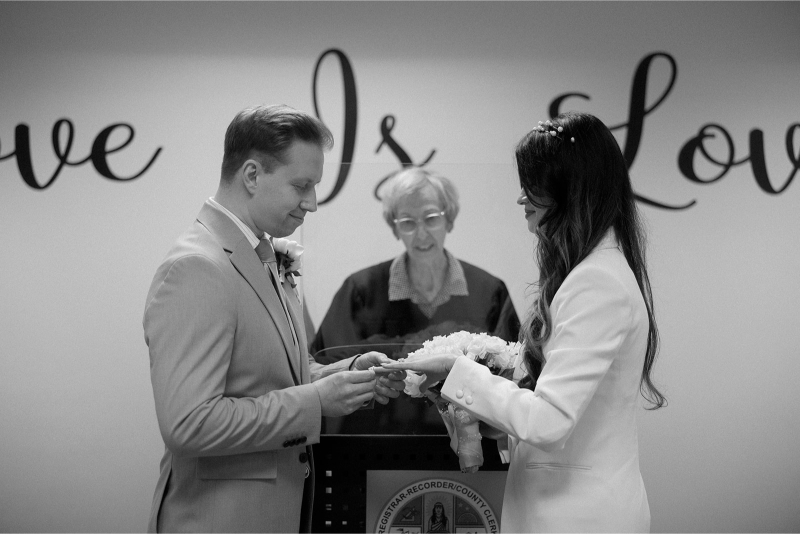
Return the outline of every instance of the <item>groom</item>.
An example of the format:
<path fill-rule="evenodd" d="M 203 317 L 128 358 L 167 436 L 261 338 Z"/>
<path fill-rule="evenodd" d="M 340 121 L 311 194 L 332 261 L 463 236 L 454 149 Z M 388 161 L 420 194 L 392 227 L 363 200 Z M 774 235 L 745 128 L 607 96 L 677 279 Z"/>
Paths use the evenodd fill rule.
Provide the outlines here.
<path fill-rule="evenodd" d="M 269 261 L 274 253 L 268 237 L 287 237 L 301 225 L 306 214 L 317 210 L 315 188 L 321 179 L 325 149 L 332 147 L 332 135 L 319 120 L 284 105 L 246 109 L 235 116 L 226 133 L 220 183 L 216 195 L 205 203 L 195 221 L 177 241 L 155 274 L 147 297 L 143 325 L 150 356 L 151 378 L 159 427 L 166 446 L 151 510 L 149 531 L 290 532 L 309 531 L 314 478 L 311 444 L 319 442 L 322 416 L 344 416 L 374 398 L 383 404 L 403 390 L 404 373 L 378 378 L 370 368 L 390 359 L 374 351 L 323 367 L 309 356 L 300 301 Z"/>

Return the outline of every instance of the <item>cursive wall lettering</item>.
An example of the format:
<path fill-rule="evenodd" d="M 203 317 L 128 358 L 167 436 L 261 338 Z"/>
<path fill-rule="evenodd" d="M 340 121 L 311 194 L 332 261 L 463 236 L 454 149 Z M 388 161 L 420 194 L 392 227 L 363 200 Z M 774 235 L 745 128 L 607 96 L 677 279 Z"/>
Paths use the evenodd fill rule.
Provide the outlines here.
<path fill-rule="evenodd" d="M 788 177 L 780 188 L 774 188 L 767 172 L 766 161 L 764 150 L 764 135 L 762 130 L 756 128 L 751 130 L 749 134 L 749 155 L 736 161 L 735 147 L 730 135 L 724 127 L 718 124 L 710 123 L 701 127 L 697 135 L 687 141 L 679 152 L 678 165 L 681 172 L 687 179 L 693 182 L 703 184 L 713 183 L 725 176 L 731 168 L 745 163 L 749 161 L 756 183 L 761 190 L 768 194 L 776 195 L 782 193 L 791 183 L 800 167 L 800 151 L 794 145 L 794 133 L 800 129 L 800 123 L 791 124 L 786 133 L 785 144 L 788 157 L 793 166 L 791 172 Z M 720 160 L 710 155 L 705 145 L 705 140 L 716 138 L 712 130 L 717 130 L 725 141 L 727 152 L 727 159 Z M 719 174 L 705 179 L 697 175 L 694 166 L 694 158 L 698 152 L 710 163 L 720 168 Z"/>
<path fill-rule="evenodd" d="M 800 151 L 794 147 L 794 135 L 796 130 L 800 129 L 800 123 L 793 123 L 786 132 L 786 148 L 789 159 L 793 166 L 790 175 L 780 188 L 774 188 L 767 173 L 763 134 L 762 130 L 755 128 L 750 131 L 749 140 L 750 155 L 736 161 L 734 142 L 725 128 L 719 124 L 709 123 L 700 128 L 699 133 L 684 144 L 678 155 L 678 167 L 682 175 L 690 181 L 699 184 L 710 184 L 722 178 L 732 167 L 740 165 L 749 161 L 754 178 L 759 188 L 766 193 L 774 195 L 782 193 L 789 185 L 800 167 Z M 631 89 L 628 122 L 608 127 L 611 131 L 627 127 L 627 133 L 623 153 L 629 169 L 632 167 L 644 132 L 644 118 L 661 105 L 672 90 L 677 77 L 677 63 L 672 56 L 664 52 L 655 52 L 645 57 L 639 64 L 635 72 Z M 650 106 L 646 106 L 646 97 L 649 74 L 653 61 L 658 58 L 666 59 L 670 67 L 670 79 L 655 103 Z M 717 130 L 725 140 L 727 151 L 727 159 L 719 160 L 711 156 L 705 146 L 705 140 L 716 137 L 712 130 Z M 695 154 L 699 152 L 708 162 L 721 168 L 717 175 L 706 178 L 698 176 L 694 167 Z M 559 114 L 564 101 L 572 97 L 590 100 L 589 95 L 575 92 L 562 94 L 552 100 L 549 109 L 551 118 Z M 635 192 L 636 200 L 654 207 L 670 210 L 682 210 L 697 204 L 695 199 L 685 204 L 673 206 L 647 198 Z"/>
<path fill-rule="evenodd" d="M 415 164 L 411 158 L 396 140 L 390 135 L 395 123 L 395 117 L 392 115 L 386 115 L 381 122 L 381 133 L 382 139 L 375 151 L 376 155 L 385 144 L 398 159 L 402 168 L 407 168 L 412 166 L 423 167 L 432 159 L 436 152 L 433 148 L 426 159 L 419 163 Z M 381 200 L 378 193 L 380 188 L 386 180 L 393 176 L 397 172 L 393 172 L 383 178 L 378 182 L 373 191 L 373 195 L 377 200 Z"/>
<path fill-rule="evenodd" d="M 318 202 L 319 205 L 328 203 L 337 196 L 346 182 L 352 163 L 355 150 L 355 143 L 358 115 L 356 85 L 353 69 L 347 56 L 342 50 L 332 48 L 323 52 L 318 59 L 315 66 L 312 82 L 312 96 L 314 109 L 317 118 L 322 119 L 319 109 L 317 97 L 317 84 L 320 66 L 325 58 L 330 55 L 336 56 L 339 61 L 342 74 L 344 94 L 344 128 L 342 146 L 342 154 L 336 181 L 332 190 L 328 197 Z"/>
<path fill-rule="evenodd" d="M 64 166 L 80 166 L 90 160 L 100 175 L 108 179 L 118 181 L 131 181 L 143 175 L 151 166 L 161 151 L 161 146 L 156 150 L 148 162 L 139 172 L 127 177 L 119 176 L 112 171 L 107 160 L 107 155 L 120 151 L 129 145 L 134 137 L 134 130 L 131 125 L 124 123 L 115 123 L 105 128 L 98 133 L 94 141 L 89 155 L 83 159 L 70 161 L 69 157 L 72 147 L 75 133 L 73 123 L 68 119 L 60 119 L 53 124 L 51 137 L 54 154 L 59 160 L 58 165 L 48 179 L 41 184 L 35 176 L 30 144 L 30 127 L 24 123 L 18 124 L 15 129 L 15 149 L 9 153 L 4 155 L 0 152 L 0 162 L 16 156 L 17 165 L 23 181 L 31 188 L 37 190 L 43 190 L 48 188 L 55 182 Z M 116 129 L 127 130 L 127 137 L 122 143 L 115 147 L 108 147 L 109 138 Z M 62 131 L 66 127 L 66 142 L 62 145 Z"/>
<path fill-rule="evenodd" d="M 689 182 L 705 185 L 721 180 L 732 168 L 748 162 L 758 188 L 767 194 L 778 195 L 786 191 L 800 168 L 800 148 L 795 146 L 795 134 L 800 128 L 800 123 L 795 122 L 787 129 L 785 142 L 788 158 L 792 166 L 788 177 L 776 187 L 768 175 L 764 145 L 764 132 L 757 127 L 749 131 L 749 154 L 738 159 L 733 141 L 727 130 L 721 124 L 711 123 L 703 125 L 695 136 L 685 141 L 678 154 L 678 170 Z M 111 124 L 99 132 L 95 138 L 89 155 L 82 159 L 70 157 L 75 135 L 74 125 L 69 119 L 63 118 L 54 123 L 51 135 L 53 151 L 59 162 L 48 178 L 41 180 L 35 175 L 30 140 L 30 127 L 24 123 L 17 124 L 14 132 L 15 148 L 10 152 L 3 155 L 0 144 L 0 162 L 15 157 L 20 175 L 25 184 L 36 190 L 45 190 L 53 184 L 65 166 L 80 166 L 90 161 L 98 173 L 106 179 L 123 182 L 137 179 L 150 169 L 162 150 L 159 146 L 148 161 L 139 171 L 127 176 L 114 173 L 108 161 L 108 156 L 124 149 L 132 142 L 135 134 L 133 126 L 123 122 Z M 654 52 L 644 57 L 636 67 L 631 86 L 627 121 L 608 127 L 612 130 L 626 129 L 625 143 L 622 149 L 628 168 L 632 168 L 645 132 L 645 119 L 665 102 L 677 80 L 677 61 L 667 52 Z M 341 137 L 342 153 L 336 180 L 332 191 L 326 198 L 319 201 L 320 206 L 332 201 L 344 188 L 354 161 L 358 116 L 357 90 L 353 67 L 348 57 L 342 50 L 331 48 L 321 53 L 315 65 L 312 81 L 312 95 L 315 114 L 322 120 L 318 102 L 318 79 L 322 63 L 330 56 L 335 57 L 341 67 L 344 101 L 344 130 Z M 393 136 L 392 131 L 397 120 L 393 114 L 386 114 L 380 121 L 381 140 L 374 153 L 378 154 L 385 145 L 397 159 L 402 168 L 427 165 L 437 152 L 433 148 L 425 159 L 416 163 Z M 646 98 L 650 74 L 654 62 L 659 59 L 666 60 L 669 66 L 669 79 L 653 103 L 648 105 Z M 548 110 L 551 117 L 558 115 L 565 101 L 574 98 L 590 101 L 590 95 L 582 92 L 569 92 L 557 96 L 550 103 Z M 644 204 L 667 210 L 683 210 L 696 205 L 696 199 L 677 205 L 671 205 L 635 193 L 636 199 Z M 716 138 L 718 133 L 724 141 L 727 154 L 722 158 L 712 157 L 706 145 L 707 140 Z M 698 156 L 719 169 L 715 175 L 706 177 L 698 175 L 694 162 Z M 115 146 L 109 146 L 111 136 L 117 130 L 127 134 L 126 138 Z M 391 174 L 378 181 L 373 193 L 378 199 L 378 189 Z"/>
<path fill-rule="evenodd" d="M 327 56 L 334 55 L 339 61 L 341 68 L 344 90 L 344 105 L 345 123 L 342 141 L 342 155 L 335 184 L 330 194 L 317 204 L 321 205 L 330 202 L 340 193 L 346 182 L 351 168 L 355 149 L 355 140 L 358 116 L 356 83 L 352 66 L 346 54 L 339 49 L 331 48 L 323 52 L 316 62 L 312 82 L 312 95 L 314 108 L 317 118 L 322 119 L 318 104 L 317 93 L 317 86 L 320 66 Z M 378 153 L 384 145 L 388 146 L 404 168 L 414 165 L 423 166 L 429 162 L 436 152 L 435 148 L 422 163 L 414 164 L 411 158 L 395 139 L 390 135 L 395 123 L 395 116 L 386 114 L 381 121 L 381 131 L 382 139 L 375 152 Z M 378 192 L 379 188 L 392 174 L 380 179 L 374 190 L 373 194 L 379 201 Z"/>
<path fill-rule="evenodd" d="M 638 151 L 644 130 L 645 117 L 651 113 L 661 105 L 672 90 L 677 78 L 677 64 L 673 57 L 663 52 L 656 52 L 650 54 L 641 60 L 635 71 L 630 92 L 628 119 L 626 123 L 609 126 L 610 131 L 627 128 L 627 133 L 624 146 L 622 150 L 629 170 L 632 167 Z M 650 71 L 653 61 L 660 57 L 666 59 L 670 67 L 670 78 L 658 99 L 649 108 L 646 104 L 647 87 Z M 564 101 L 573 97 L 590 100 L 589 95 L 582 93 L 568 93 L 557 96 L 550 104 L 549 111 L 551 119 L 559 114 Z M 634 192 L 636 199 L 645 204 L 662 209 L 673 210 L 681 210 L 690 207 L 696 203 L 695 199 L 683 205 L 673 206 L 650 199 Z"/>

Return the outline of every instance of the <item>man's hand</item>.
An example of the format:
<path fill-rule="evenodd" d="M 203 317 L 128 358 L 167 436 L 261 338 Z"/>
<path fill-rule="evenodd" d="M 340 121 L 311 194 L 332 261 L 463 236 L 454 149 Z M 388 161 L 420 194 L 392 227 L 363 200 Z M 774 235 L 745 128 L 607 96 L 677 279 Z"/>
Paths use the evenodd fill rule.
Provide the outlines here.
<path fill-rule="evenodd" d="M 371 370 L 360 371 L 344 371 L 335 373 L 313 382 L 317 389 L 320 398 L 323 416 L 338 417 L 350 414 L 373 398 L 376 381 L 376 374 Z"/>
<path fill-rule="evenodd" d="M 374 393 L 374 397 L 380 404 L 387 404 L 391 398 L 397 398 L 399 394 L 405 387 L 404 379 L 406 378 L 406 372 L 402 370 L 393 371 L 388 373 L 381 366 L 381 364 L 394 362 L 382 353 L 372 351 L 358 356 L 355 362 L 355 369 L 369 369 L 372 367 L 377 367 L 376 372 L 381 373 L 387 373 L 377 377 Z"/>

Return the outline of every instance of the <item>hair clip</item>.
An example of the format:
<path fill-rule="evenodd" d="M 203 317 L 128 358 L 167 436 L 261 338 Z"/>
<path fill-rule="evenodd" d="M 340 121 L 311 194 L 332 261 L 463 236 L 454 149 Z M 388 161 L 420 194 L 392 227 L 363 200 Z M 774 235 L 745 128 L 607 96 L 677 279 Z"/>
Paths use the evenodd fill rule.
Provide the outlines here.
<path fill-rule="evenodd" d="M 557 126 L 550 120 L 543 122 L 538 120 L 538 125 L 533 129 L 543 133 L 548 133 L 550 136 L 555 137 L 559 135 L 557 134 L 563 133 L 564 129 L 562 126 Z M 575 142 L 575 138 L 571 136 L 570 140 L 573 144 Z"/>

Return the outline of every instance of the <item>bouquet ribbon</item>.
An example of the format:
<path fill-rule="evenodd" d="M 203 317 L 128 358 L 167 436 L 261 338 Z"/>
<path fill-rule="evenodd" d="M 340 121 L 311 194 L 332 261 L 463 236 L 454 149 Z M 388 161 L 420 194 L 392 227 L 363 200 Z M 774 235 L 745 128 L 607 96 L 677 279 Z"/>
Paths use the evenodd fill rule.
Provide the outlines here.
<path fill-rule="evenodd" d="M 458 455 L 460 468 L 463 473 L 476 473 L 484 461 L 481 444 L 482 437 L 479 430 L 479 420 L 465 410 L 447 402 L 438 394 L 429 391 L 425 394 L 436 406 L 448 431 L 450 438 L 450 447 Z"/>

